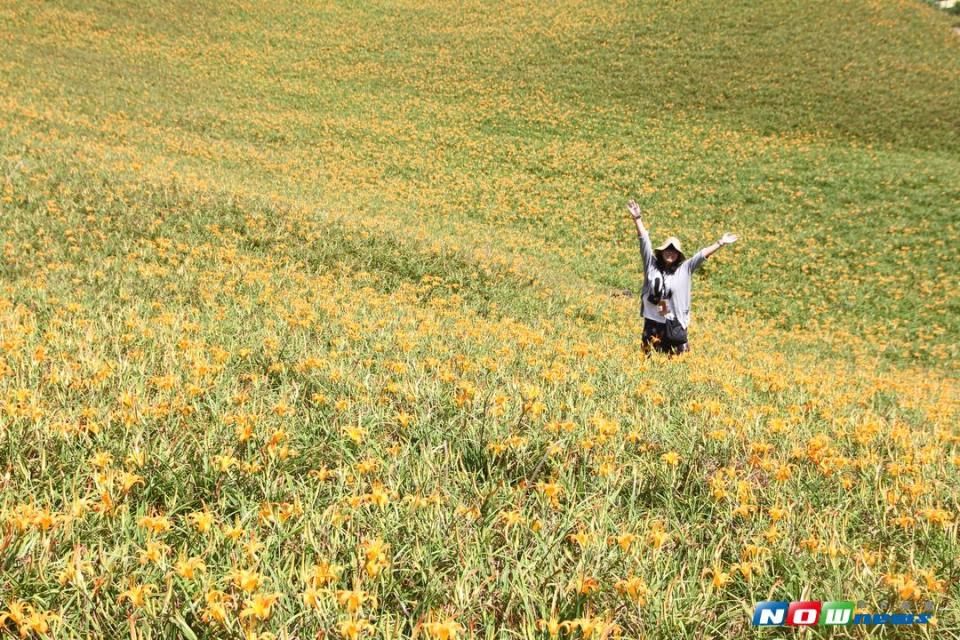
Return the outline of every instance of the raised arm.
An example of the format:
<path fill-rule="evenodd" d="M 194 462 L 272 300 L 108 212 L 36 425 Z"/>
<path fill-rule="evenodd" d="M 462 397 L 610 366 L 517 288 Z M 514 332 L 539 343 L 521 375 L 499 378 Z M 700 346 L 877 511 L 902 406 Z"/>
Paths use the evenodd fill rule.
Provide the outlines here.
<path fill-rule="evenodd" d="M 692 257 L 686 263 L 688 268 L 691 272 L 697 270 L 707 258 L 718 250 L 723 246 L 734 243 L 738 240 L 738 236 L 730 233 L 724 233 L 722 237 L 716 242 L 708 246 L 701 249 Z"/>
<path fill-rule="evenodd" d="M 644 261 L 644 270 L 653 259 L 653 251 L 651 242 L 647 231 L 642 221 L 642 215 L 640 207 L 635 201 L 631 200 L 628 204 L 627 207 L 631 217 L 635 223 L 640 244 L 641 254 Z"/>

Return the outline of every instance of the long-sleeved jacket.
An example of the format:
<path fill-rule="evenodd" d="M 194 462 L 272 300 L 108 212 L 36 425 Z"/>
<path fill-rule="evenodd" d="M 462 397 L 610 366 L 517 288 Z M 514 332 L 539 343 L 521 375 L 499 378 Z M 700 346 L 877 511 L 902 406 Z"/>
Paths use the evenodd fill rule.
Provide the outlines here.
<path fill-rule="evenodd" d="M 647 232 L 644 228 L 639 234 L 641 253 L 644 264 L 644 280 L 641 305 L 643 317 L 662 323 L 666 322 L 666 317 L 662 315 L 656 303 L 650 301 L 651 293 L 655 293 L 655 299 L 666 298 L 672 311 L 683 326 L 688 327 L 690 320 L 692 274 L 701 266 L 706 259 L 702 249 L 679 265 L 673 273 L 666 273 L 658 269 L 651 241 Z"/>

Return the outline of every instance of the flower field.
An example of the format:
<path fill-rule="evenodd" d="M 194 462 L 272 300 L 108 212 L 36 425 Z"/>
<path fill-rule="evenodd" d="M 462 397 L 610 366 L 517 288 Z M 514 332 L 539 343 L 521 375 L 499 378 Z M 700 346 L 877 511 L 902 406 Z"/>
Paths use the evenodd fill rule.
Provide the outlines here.
<path fill-rule="evenodd" d="M 951 18 L 920 2 L 672 3 L 655 8 L 608 2 L 506 3 L 140 3 L 7 1 L 0 10 L 0 636 L 66 638 L 769 638 L 749 622 L 761 600 L 863 600 L 866 610 L 933 608 L 931 625 L 809 632 L 838 637 L 958 637 L 960 434 L 958 218 L 960 195 L 960 40 L 950 32 Z M 704 246 L 729 229 L 743 239 L 713 257 L 696 276 L 690 353 L 671 360 L 640 354 L 640 252 L 623 205 L 638 198 L 655 239 L 678 234 L 687 247 Z"/>

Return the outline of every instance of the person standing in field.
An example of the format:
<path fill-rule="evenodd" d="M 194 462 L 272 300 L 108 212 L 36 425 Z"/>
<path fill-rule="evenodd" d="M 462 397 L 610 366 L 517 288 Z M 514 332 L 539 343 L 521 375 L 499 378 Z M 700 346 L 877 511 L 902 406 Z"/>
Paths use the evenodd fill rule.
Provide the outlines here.
<path fill-rule="evenodd" d="M 644 321 L 642 341 L 644 353 L 650 354 L 651 349 L 672 355 L 689 351 L 687 328 L 689 324 L 692 274 L 701 266 L 706 259 L 721 247 L 738 241 L 738 235 L 726 233 L 715 243 L 701 249 L 688 259 L 684 256 L 679 239 L 673 236 L 667 238 L 662 245 L 654 249 L 641 217 L 641 210 L 638 204 L 631 200 L 626 207 L 637 228 L 644 267 L 644 279 L 641 304 Z"/>

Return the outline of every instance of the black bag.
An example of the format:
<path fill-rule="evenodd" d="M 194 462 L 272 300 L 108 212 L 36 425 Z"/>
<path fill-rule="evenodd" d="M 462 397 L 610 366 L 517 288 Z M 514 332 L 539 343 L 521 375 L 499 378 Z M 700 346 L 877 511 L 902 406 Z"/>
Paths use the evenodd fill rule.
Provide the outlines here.
<path fill-rule="evenodd" d="M 668 318 L 666 321 L 665 338 L 672 343 L 681 344 L 687 342 L 687 331 L 677 318 Z"/>

